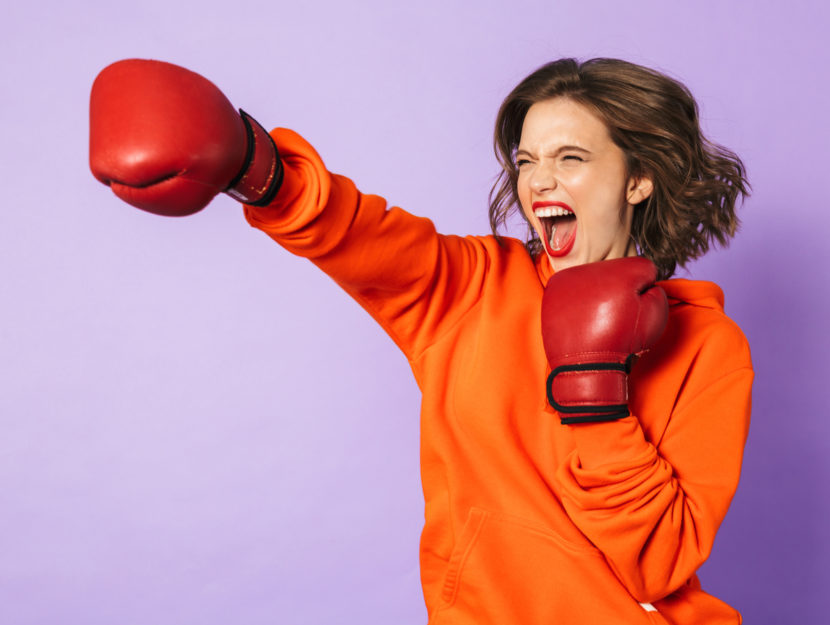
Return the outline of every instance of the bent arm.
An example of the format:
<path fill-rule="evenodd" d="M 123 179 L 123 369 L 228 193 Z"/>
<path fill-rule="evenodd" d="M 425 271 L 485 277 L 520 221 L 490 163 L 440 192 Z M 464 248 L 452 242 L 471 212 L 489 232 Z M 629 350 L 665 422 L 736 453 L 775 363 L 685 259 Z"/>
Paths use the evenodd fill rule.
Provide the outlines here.
<path fill-rule="evenodd" d="M 557 477 L 563 488 L 563 504 L 575 524 L 603 553 L 616 575 L 637 600 L 648 603 L 665 597 L 683 585 L 709 556 L 715 537 L 737 487 L 744 445 L 748 431 L 753 374 L 744 337 L 737 329 L 728 336 L 710 336 L 687 372 L 664 433 L 652 436 L 634 415 L 616 422 L 575 426 L 573 430 L 576 449 L 559 469 Z"/>

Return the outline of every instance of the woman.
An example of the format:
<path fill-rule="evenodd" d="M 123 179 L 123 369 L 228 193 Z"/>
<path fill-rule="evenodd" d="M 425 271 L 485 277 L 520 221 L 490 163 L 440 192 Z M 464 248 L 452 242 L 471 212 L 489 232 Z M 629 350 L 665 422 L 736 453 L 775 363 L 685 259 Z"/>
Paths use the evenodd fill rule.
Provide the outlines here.
<path fill-rule="evenodd" d="M 330 275 L 380 323 L 406 355 L 423 394 L 421 465 L 426 508 L 420 553 L 423 589 L 431 624 L 654 623 L 739 623 L 738 612 L 701 590 L 694 571 L 705 561 L 737 484 L 748 425 L 752 370 L 746 340 L 724 313 L 721 289 L 711 283 L 667 279 L 683 264 L 735 233 L 735 203 L 746 187 L 739 159 L 701 137 L 694 100 L 683 86 L 659 73 L 622 61 L 599 59 L 580 64 L 567 58 L 542 67 L 522 82 L 505 100 L 497 120 L 496 146 L 503 170 L 493 191 L 490 212 L 495 236 L 462 238 L 437 234 L 431 222 L 387 205 L 381 197 L 361 194 L 349 179 L 329 173 L 313 148 L 291 130 L 275 129 L 269 137 L 247 114 L 238 115 L 211 82 L 182 68 L 152 61 L 123 61 L 106 68 L 95 81 L 91 103 L 91 161 L 94 174 L 128 202 L 155 213 L 183 215 L 199 210 L 222 189 L 246 203 L 246 219 L 292 252 L 310 259 Z M 495 235 L 508 213 L 520 207 L 532 231 L 528 244 Z"/>

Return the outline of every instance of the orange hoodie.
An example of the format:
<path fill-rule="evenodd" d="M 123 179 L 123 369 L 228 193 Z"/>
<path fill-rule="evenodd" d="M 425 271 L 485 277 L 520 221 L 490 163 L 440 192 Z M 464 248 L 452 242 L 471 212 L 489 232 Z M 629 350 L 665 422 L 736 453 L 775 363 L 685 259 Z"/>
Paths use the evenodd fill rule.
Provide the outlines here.
<path fill-rule="evenodd" d="M 329 173 L 313 148 L 293 132 L 279 128 L 272 133 L 286 166 L 284 186 L 270 207 L 246 207 L 247 219 L 290 251 L 310 259 L 333 278 L 378 321 L 407 356 L 423 397 L 421 417 L 421 468 L 426 521 L 420 545 L 421 576 L 430 625 L 512 625 L 660 623 L 714 625 L 741 622 L 737 611 L 699 589 L 695 572 L 708 556 L 716 533 L 736 489 L 749 419 L 752 370 L 747 342 L 738 327 L 724 315 L 722 291 L 713 283 L 679 280 L 660 282 L 670 299 L 669 325 L 657 346 L 640 358 L 631 375 L 630 417 L 609 423 L 564 426 L 545 401 L 545 379 L 549 370 L 543 350 L 539 319 L 543 286 L 553 271 L 546 256 L 532 259 L 518 240 L 506 239 L 501 247 L 493 237 L 439 236 L 430 221 L 387 206 L 381 197 L 361 194 L 349 179 Z"/>

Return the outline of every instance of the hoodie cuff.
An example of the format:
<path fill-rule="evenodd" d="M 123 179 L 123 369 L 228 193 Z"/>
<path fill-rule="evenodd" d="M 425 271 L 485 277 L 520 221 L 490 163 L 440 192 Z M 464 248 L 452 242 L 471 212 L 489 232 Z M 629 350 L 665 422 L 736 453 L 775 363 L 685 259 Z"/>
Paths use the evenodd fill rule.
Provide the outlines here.
<path fill-rule="evenodd" d="M 637 418 L 632 415 L 612 422 L 575 424 L 570 426 L 575 444 L 580 468 L 590 470 L 611 464 L 619 465 L 635 459 L 639 460 L 650 451 L 651 445 L 647 441 Z"/>

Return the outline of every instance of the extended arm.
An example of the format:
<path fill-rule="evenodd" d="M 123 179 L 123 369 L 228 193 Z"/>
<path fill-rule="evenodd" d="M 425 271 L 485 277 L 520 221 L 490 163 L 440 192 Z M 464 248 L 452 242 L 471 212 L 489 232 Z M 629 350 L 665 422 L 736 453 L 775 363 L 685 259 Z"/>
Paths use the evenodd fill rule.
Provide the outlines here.
<path fill-rule="evenodd" d="M 487 247 L 478 239 L 439 236 L 430 220 L 415 217 L 397 208 L 388 209 L 382 197 L 361 194 L 349 179 L 329 173 L 314 149 L 292 131 L 277 130 L 270 135 L 245 113 L 238 113 L 215 85 L 196 73 L 168 63 L 136 59 L 116 62 L 102 71 L 93 85 L 90 108 L 90 164 L 94 175 L 128 203 L 158 215 L 183 216 L 200 210 L 222 191 L 245 203 L 248 219 L 289 250 L 314 260 L 376 318 L 410 358 L 417 354 L 469 309 L 478 297 L 486 264 Z"/>

